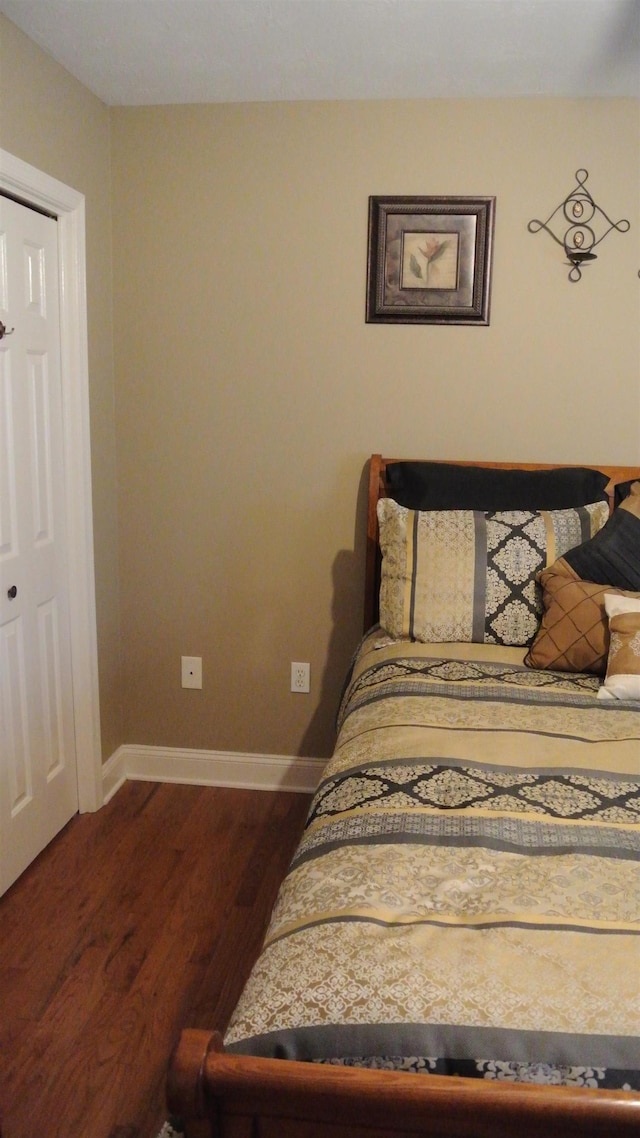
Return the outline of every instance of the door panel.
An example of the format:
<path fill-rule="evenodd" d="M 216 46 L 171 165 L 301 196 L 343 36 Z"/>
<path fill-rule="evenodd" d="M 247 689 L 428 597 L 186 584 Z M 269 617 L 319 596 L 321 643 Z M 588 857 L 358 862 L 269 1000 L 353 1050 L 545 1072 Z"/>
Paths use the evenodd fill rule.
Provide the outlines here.
<path fill-rule="evenodd" d="M 0 316 L 10 333 L 0 340 L 0 477 L 0 669 L 0 889 L 6 889 L 77 810 L 77 784 L 73 713 L 66 551 L 63 432 L 60 357 L 57 222 L 10 200 L 0 197 L 0 295 L 4 304 Z"/>
<path fill-rule="evenodd" d="M 2 670 L 3 724 L 2 736 L 3 748 L 3 767 L 6 762 L 6 778 L 8 790 L 8 806 L 11 818 L 27 803 L 32 800 L 32 783 L 28 725 L 24 644 L 22 619 L 19 615 L 15 620 L 8 620 L 1 628 L 0 666 Z M 2 823 L 4 833 L 5 816 L 3 810 Z"/>

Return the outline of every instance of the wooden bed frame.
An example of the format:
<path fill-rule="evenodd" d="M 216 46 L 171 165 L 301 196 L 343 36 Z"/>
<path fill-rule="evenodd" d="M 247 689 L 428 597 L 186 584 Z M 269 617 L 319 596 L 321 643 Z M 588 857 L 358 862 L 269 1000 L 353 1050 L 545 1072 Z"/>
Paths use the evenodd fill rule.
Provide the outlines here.
<path fill-rule="evenodd" d="M 377 1071 L 224 1053 L 221 1035 L 216 1031 L 185 1029 L 170 1062 L 167 1083 L 168 1109 L 183 1121 L 187 1138 L 372 1138 L 407 1138 L 419 1135 L 440 1138 L 618 1138 L 640 1135 L 640 1092 L 611 1091 L 502 1082 L 452 1076 L 424 1076 L 396 1071 Z M 394 460 L 373 454 L 370 463 L 365 595 L 365 631 L 376 621 L 379 562 L 376 504 L 379 496 L 386 496 L 385 466 Z M 607 492 L 612 509 L 615 484 L 640 479 L 640 467 L 593 466 L 610 477 Z M 549 469 L 553 464 L 495 463 L 463 463 L 501 469 Z"/>

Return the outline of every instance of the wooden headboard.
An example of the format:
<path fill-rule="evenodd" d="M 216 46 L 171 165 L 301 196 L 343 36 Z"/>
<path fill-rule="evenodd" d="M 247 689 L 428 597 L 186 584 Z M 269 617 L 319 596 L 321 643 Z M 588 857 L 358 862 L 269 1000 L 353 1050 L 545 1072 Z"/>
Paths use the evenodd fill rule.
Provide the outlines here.
<path fill-rule="evenodd" d="M 380 580 L 380 556 L 378 534 L 377 503 L 380 498 L 388 496 L 386 473 L 387 464 L 405 460 L 374 454 L 370 458 L 367 525 L 364 614 L 364 632 L 368 630 L 378 620 L 378 596 Z M 610 477 L 605 491 L 609 500 L 610 511 L 614 509 L 616 484 L 640 479 L 640 467 L 585 464 L 575 464 L 587 469 L 596 470 Z M 570 466 L 565 463 L 518 463 L 457 460 L 447 460 L 459 466 L 470 466 L 508 470 L 549 470 Z"/>

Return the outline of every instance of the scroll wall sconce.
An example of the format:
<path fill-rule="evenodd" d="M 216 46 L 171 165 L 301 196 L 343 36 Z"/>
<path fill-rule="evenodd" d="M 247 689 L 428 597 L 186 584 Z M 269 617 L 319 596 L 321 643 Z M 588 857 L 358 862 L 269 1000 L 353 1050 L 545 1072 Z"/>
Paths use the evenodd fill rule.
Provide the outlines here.
<path fill-rule="evenodd" d="M 596 204 L 586 187 L 586 182 L 589 176 L 587 170 L 579 169 L 576 173 L 576 186 L 549 216 L 546 223 L 534 218 L 529 222 L 527 228 L 532 233 L 538 233 L 543 228 L 564 250 L 571 268 L 567 278 L 573 283 L 580 281 L 582 274 L 582 266 L 596 259 L 594 248 L 614 229 L 622 233 L 628 232 L 631 223 L 626 219 L 615 222 L 611 220 L 602 208 Z M 563 224 L 562 218 L 569 224 L 564 233 L 560 231 Z M 550 224 L 555 220 L 556 228 L 560 227 L 559 236 Z M 608 228 L 603 228 L 606 222 Z"/>

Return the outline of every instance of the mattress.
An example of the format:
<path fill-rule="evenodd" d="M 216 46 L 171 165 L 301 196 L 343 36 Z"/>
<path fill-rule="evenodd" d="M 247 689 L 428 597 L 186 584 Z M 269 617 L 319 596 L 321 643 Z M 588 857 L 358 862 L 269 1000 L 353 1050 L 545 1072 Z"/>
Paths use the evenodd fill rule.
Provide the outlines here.
<path fill-rule="evenodd" d="M 523 650 L 478 644 L 425 645 L 391 639 L 376 629 L 365 638 L 354 661 L 340 707 L 337 744 L 312 801 L 306 827 L 278 897 L 263 948 L 227 1030 L 225 1044 L 230 1052 L 321 1062 L 515 1080 L 640 1090 L 640 703 L 597 700 L 598 678 L 584 674 L 537 671 L 523 665 Z"/>

